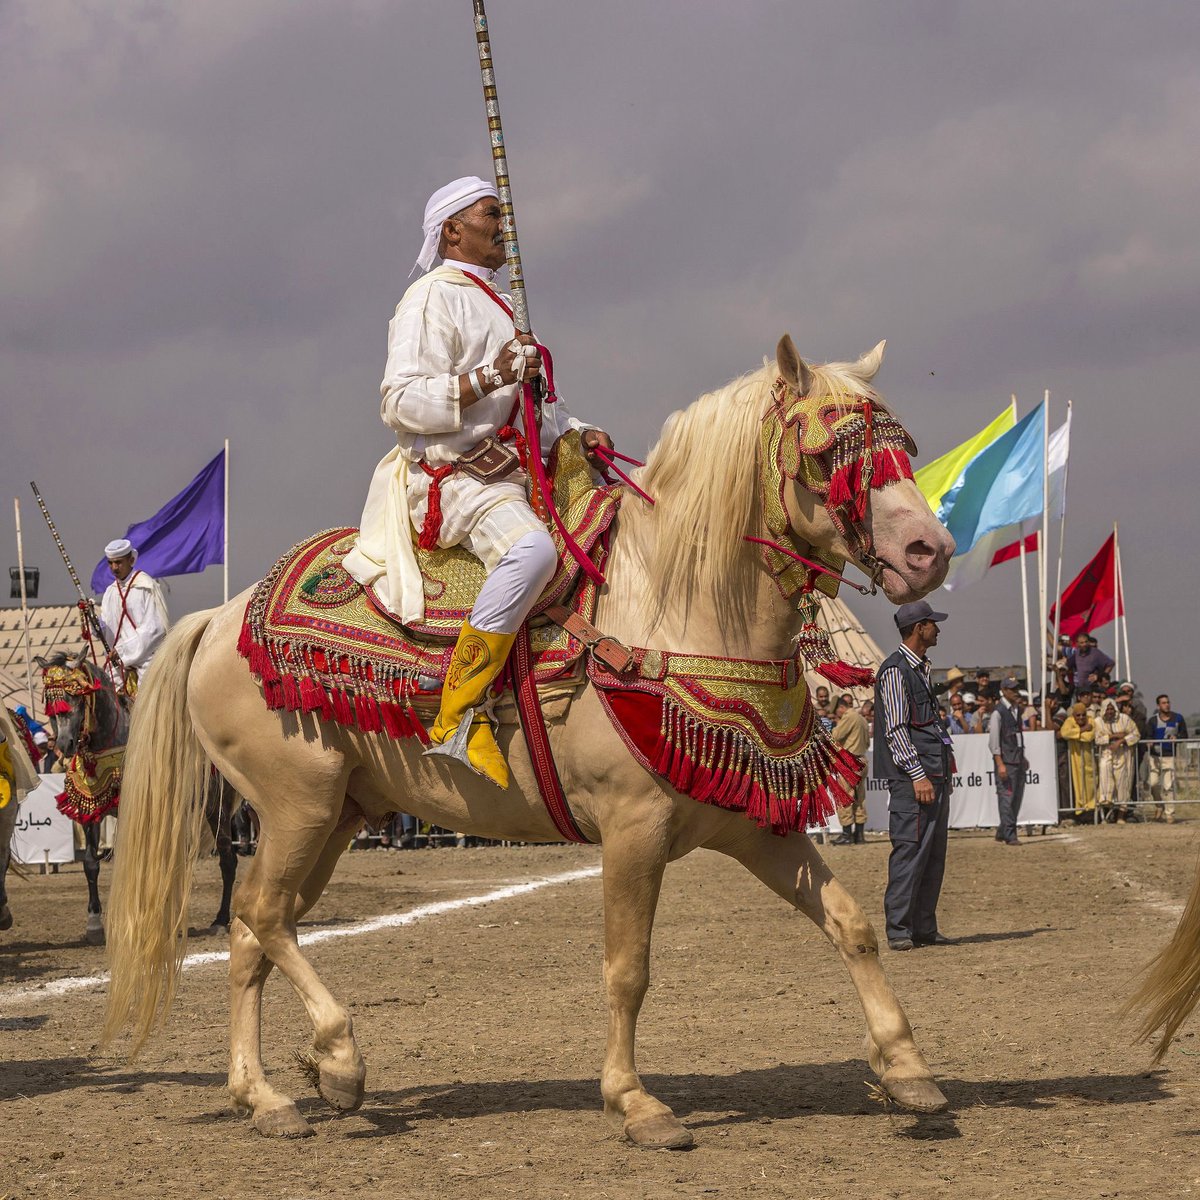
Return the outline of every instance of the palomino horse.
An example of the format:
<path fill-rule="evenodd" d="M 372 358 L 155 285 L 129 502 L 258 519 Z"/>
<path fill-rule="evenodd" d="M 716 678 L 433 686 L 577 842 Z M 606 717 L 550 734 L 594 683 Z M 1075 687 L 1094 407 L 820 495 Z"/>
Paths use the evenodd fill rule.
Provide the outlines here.
<path fill-rule="evenodd" d="M 1171 939 L 1148 965 L 1141 985 L 1123 1009 L 1125 1015 L 1140 1011 L 1144 1016 L 1138 1032 L 1138 1041 L 1149 1041 L 1158 1035 L 1154 1047 L 1153 1062 L 1161 1062 L 1179 1028 L 1200 1002 L 1200 871 L 1195 878 L 1183 913 Z"/>
<path fill-rule="evenodd" d="M 138 699 L 128 757 L 110 936 L 112 976 L 105 1035 L 110 1039 L 129 1023 L 139 1046 L 171 1004 L 182 959 L 186 898 L 196 852 L 204 775 L 210 761 L 250 800 L 262 821 L 258 854 L 237 894 L 231 938 L 231 1097 L 263 1135 L 304 1136 L 312 1130 L 291 1099 L 267 1083 L 260 1055 L 261 997 L 266 977 L 277 965 L 302 999 L 315 1031 L 307 1061 L 323 1097 L 339 1110 L 355 1109 L 363 1100 L 365 1069 L 348 1014 L 297 947 L 297 920 L 315 904 L 359 824 L 398 809 L 464 833 L 524 841 L 561 841 L 541 799 L 523 737 L 515 727 L 500 730 L 513 779 L 506 791 L 442 758 L 423 757 L 416 740 L 394 741 L 296 713 L 270 712 L 236 645 L 248 598 L 246 593 L 223 608 L 184 618 L 165 642 Z M 728 854 L 820 927 L 844 959 L 865 1011 L 870 1062 L 890 1097 L 913 1110 L 937 1111 L 946 1105 L 879 961 L 876 934 L 803 832 L 779 837 L 738 813 L 691 800 L 640 767 L 617 734 L 593 689 L 586 688 L 550 730 L 553 753 L 577 823 L 590 840 L 602 844 L 608 1039 L 600 1086 L 606 1113 L 634 1144 L 680 1148 L 693 1140 L 668 1107 L 645 1090 L 634 1063 L 635 1024 L 648 985 L 651 931 L 665 865 L 701 846 Z M 624 504 L 596 624 L 627 645 L 754 659 L 790 658 L 800 620 L 744 537 L 768 532 L 760 508 L 761 432 L 775 407 L 773 384 L 781 376 L 795 397 L 835 397 L 847 410 L 872 392 L 883 345 L 856 363 L 809 369 L 785 336 L 773 362 L 672 416 L 640 479 L 658 505 Z M 953 543 L 909 478 L 878 488 L 864 517 L 874 544 L 843 538 L 821 500 L 793 477 L 781 485 L 791 532 L 815 552 L 867 559 L 893 603 L 917 598 L 942 582 Z M 836 464 L 838 445 L 823 448 Z"/>
<path fill-rule="evenodd" d="M 119 695 L 109 674 L 87 660 L 88 652 L 86 648 L 73 660 L 61 651 L 48 659 L 36 658 L 46 683 L 53 675 L 54 682 L 50 689 L 58 702 L 48 714 L 61 752 L 68 761 L 77 751 L 98 755 L 125 747 L 130 730 L 129 701 Z M 228 831 L 233 800 L 232 791 L 221 779 L 215 779 L 206 795 L 205 811 L 217 841 L 223 878 L 223 900 L 211 926 L 225 928 L 230 924 L 230 904 L 236 871 L 236 857 Z M 83 865 L 89 896 L 84 940 L 94 945 L 104 944 L 105 936 L 99 887 L 101 861 L 99 820 L 81 821 L 85 845 Z"/>

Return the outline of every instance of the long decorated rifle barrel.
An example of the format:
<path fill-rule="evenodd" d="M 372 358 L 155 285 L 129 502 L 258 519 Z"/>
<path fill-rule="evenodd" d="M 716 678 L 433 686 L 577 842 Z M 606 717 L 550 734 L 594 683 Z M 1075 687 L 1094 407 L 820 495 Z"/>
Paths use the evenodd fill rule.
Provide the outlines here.
<path fill-rule="evenodd" d="M 30 485 L 35 496 L 37 503 L 79 596 L 80 604 L 93 631 L 107 654 L 111 655 L 111 649 L 102 625 L 96 613 L 94 602 L 85 592 L 71 559 L 51 517 L 36 482 L 31 481 Z"/>
<path fill-rule="evenodd" d="M 529 334 L 531 330 L 522 265 L 514 212 L 502 123 L 500 114 L 487 20 L 483 0 L 472 0 L 478 52 L 496 183 L 502 215 L 502 226 L 515 326 L 519 332 Z"/>

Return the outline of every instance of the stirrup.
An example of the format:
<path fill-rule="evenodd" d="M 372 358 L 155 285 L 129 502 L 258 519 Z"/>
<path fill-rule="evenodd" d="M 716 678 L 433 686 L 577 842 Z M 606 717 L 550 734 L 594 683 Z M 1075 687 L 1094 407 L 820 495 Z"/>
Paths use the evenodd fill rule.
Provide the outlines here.
<path fill-rule="evenodd" d="M 441 756 L 450 758 L 460 762 L 480 774 L 470 762 L 467 753 L 469 736 L 476 710 L 470 707 L 465 713 L 456 730 L 445 742 L 428 746 L 423 752 L 423 756 Z"/>

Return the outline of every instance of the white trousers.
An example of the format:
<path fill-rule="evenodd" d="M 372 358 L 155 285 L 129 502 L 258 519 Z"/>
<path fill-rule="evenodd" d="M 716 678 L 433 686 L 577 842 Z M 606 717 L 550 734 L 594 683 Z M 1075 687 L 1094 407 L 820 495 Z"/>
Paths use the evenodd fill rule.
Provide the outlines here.
<path fill-rule="evenodd" d="M 553 541 L 543 526 L 524 534 L 500 559 L 492 569 L 484 582 L 468 620 L 472 627 L 483 632 L 502 634 L 515 633 L 554 574 L 558 564 L 558 553 Z M 467 538 L 467 544 L 477 553 L 471 542 L 477 531 L 472 531 Z"/>

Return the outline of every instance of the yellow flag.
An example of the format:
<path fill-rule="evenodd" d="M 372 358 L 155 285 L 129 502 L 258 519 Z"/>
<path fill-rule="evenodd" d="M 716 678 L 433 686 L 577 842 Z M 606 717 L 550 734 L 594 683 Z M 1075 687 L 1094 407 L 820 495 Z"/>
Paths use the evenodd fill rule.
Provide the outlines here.
<path fill-rule="evenodd" d="M 1010 405 L 977 435 L 915 472 L 914 479 L 933 511 L 937 511 L 943 496 L 953 487 L 968 464 L 983 450 L 1015 425 L 1016 419 L 1014 408 Z"/>

